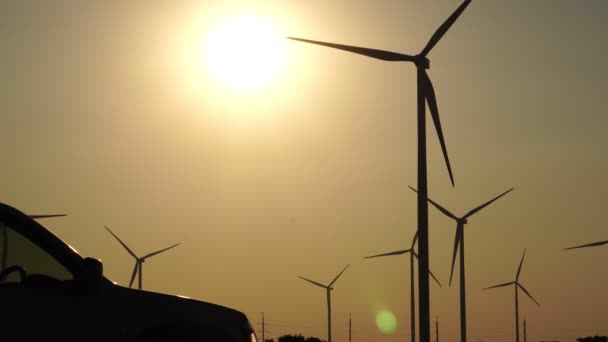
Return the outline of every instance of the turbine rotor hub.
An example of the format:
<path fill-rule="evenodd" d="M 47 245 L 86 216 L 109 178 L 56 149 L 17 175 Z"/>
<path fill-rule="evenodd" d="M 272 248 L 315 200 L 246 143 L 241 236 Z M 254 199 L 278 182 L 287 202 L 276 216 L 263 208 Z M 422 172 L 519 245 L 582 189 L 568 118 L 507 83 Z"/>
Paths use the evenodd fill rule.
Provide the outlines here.
<path fill-rule="evenodd" d="M 430 61 L 426 56 L 420 55 L 416 55 L 414 58 L 414 63 L 418 68 L 429 69 L 430 67 Z"/>

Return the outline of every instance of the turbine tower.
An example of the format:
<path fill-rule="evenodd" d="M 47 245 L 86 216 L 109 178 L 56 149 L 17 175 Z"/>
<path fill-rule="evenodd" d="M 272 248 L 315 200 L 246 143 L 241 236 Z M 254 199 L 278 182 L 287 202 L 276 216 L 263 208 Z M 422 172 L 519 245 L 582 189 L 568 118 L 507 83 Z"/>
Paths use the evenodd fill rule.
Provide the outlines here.
<path fill-rule="evenodd" d="M 608 240 L 604 241 L 603 241 L 586 244 L 572 247 L 565 248 L 564 250 L 568 250 L 581 248 L 594 247 L 603 245 L 608 244 Z"/>
<path fill-rule="evenodd" d="M 8 242 L 8 232 L 6 226 L 2 225 L 1 227 L 2 243 L 2 252 L 0 264 L 0 271 L 1 271 L 7 268 L 8 256 L 8 251 L 9 247 Z M 51 214 L 49 215 L 28 215 L 29 218 L 34 219 L 41 219 L 48 218 L 61 217 L 68 216 L 65 214 Z"/>
<path fill-rule="evenodd" d="M 456 233 L 454 245 L 453 256 L 451 267 L 449 287 L 451 287 L 456 256 L 456 255 L 460 246 L 459 262 L 460 276 L 460 308 L 461 342 L 466 342 L 467 333 L 466 318 L 466 295 L 465 276 L 464 241 L 464 226 L 468 223 L 467 219 L 514 189 L 513 187 L 498 196 L 483 204 L 471 210 L 462 217 L 458 217 L 429 198 L 428 201 L 442 213 L 456 221 Z M 410 186 L 410 189 L 417 193 L 415 189 Z"/>
<path fill-rule="evenodd" d="M 138 274 L 138 289 L 142 290 L 142 280 L 143 264 L 147 258 L 151 257 L 173 248 L 181 244 L 179 243 L 175 244 L 169 247 L 147 254 L 141 257 L 139 257 L 116 235 L 106 226 L 104 227 L 126 250 L 135 260 L 135 264 L 131 278 L 129 284 L 129 288 L 131 288 L 135 278 Z"/>
<path fill-rule="evenodd" d="M 434 88 L 426 70 L 430 68 L 430 62 L 427 56 L 435 46 L 443 37 L 471 2 L 471 0 L 465 0 L 436 31 L 419 54 L 415 55 L 409 55 L 387 51 L 325 42 L 299 38 L 287 37 L 291 39 L 346 51 L 365 56 L 385 61 L 398 62 L 409 62 L 414 63 L 417 69 L 417 109 L 418 135 L 418 187 L 420 191 L 417 202 L 418 209 L 419 249 L 419 274 L 420 342 L 430 342 L 430 312 L 429 279 L 428 271 L 429 267 L 428 224 L 427 183 L 426 132 L 426 118 L 425 114 L 427 102 L 437 132 L 452 185 L 454 185 L 454 180 L 442 131 Z"/>
<path fill-rule="evenodd" d="M 518 293 L 518 289 L 520 289 L 535 303 L 540 307 L 540 305 L 525 288 L 520 282 L 519 284 L 519 278 L 521 271 L 526 251 L 525 248 L 516 274 L 515 281 L 501 284 L 482 289 L 484 290 L 514 285 L 515 289 L 515 318 L 516 338 L 516 342 L 519 342 L 519 312 Z"/>
<path fill-rule="evenodd" d="M 370 256 L 363 258 L 365 259 L 388 256 L 401 255 L 409 253 L 410 257 L 410 290 L 411 322 L 411 341 L 416 342 L 415 314 L 415 289 L 414 262 L 414 258 L 419 258 L 414 249 L 417 240 L 418 232 L 416 232 L 412 241 L 411 245 L 409 249 L 391 252 L 377 255 Z M 441 285 L 437 278 L 433 275 L 431 271 L 429 270 L 430 275 L 441 288 Z"/>
<path fill-rule="evenodd" d="M 328 312 L 328 342 L 331 342 L 332 339 L 331 336 L 331 290 L 333 290 L 332 286 L 344 272 L 350 265 L 347 265 L 327 286 L 309 279 L 299 276 L 298 277 L 315 285 L 326 289 L 327 304 Z"/>

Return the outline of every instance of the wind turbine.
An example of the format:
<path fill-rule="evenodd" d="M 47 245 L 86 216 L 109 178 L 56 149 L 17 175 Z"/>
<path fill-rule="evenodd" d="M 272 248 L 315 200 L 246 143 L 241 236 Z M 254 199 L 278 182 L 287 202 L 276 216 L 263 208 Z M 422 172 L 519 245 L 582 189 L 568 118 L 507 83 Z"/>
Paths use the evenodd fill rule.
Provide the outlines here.
<path fill-rule="evenodd" d="M 501 284 L 482 289 L 484 290 L 508 286 L 513 284 L 515 287 L 515 316 L 516 338 L 516 342 L 519 342 L 519 314 L 518 293 L 518 289 L 520 289 L 535 303 L 540 307 L 540 305 L 525 288 L 518 280 L 520 275 L 526 251 L 524 248 L 524 252 L 521 259 L 516 275 L 515 281 Z"/>
<path fill-rule="evenodd" d="M 173 248 L 181 244 L 179 243 L 175 244 L 169 247 L 147 254 L 141 257 L 139 257 L 121 240 L 106 226 L 104 226 L 105 228 L 126 250 L 135 260 L 135 264 L 131 278 L 129 284 L 129 288 L 131 288 L 134 281 L 136 275 L 138 274 L 138 289 L 142 290 L 142 280 L 143 264 L 147 258 L 151 257 Z"/>
<path fill-rule="evenodd" d="M 418 137 L 418 188 L 420 192 L 418 196 L 418 206 L 419 252 L 419 278 L 420 342 L 430 342 L 430 313 L 429 276 L 427 272 L 429 268 L 428 234 L 427 173 L 426 142 L 426 122 L 425 111 L 427 102 L 437 132 L 452 185 L 454 185 L 454 180 L 442 131 L 437 102 L 433 86 L 426 70 L 430 68 L 430 62 L 427 56 L 434 47 L 443 37 L 470 3 L 472 0 L 465 0 L 437 30 L 420 53 L 416 55 L 408 55 L 394 52 L 318 41 L 300 38 L 288 37 L 293 40 L 325 46 L 385 61 L 398 62 L 413 62 L 417 69 L 417 105 Z"/>
<path fill-rule="evenodd" d="M 2 246 L 2 253 L 0 265 L 2 270 L 6 269 L 7 265 L 8 255 L 8 247 L 9 249 L 8 240 L 8 232 L 6 226 L 2 225 L 1 227 L 2 241 L 3 241 Z M 34 219 L 39 219 L 68 216 L 65 214 L 51 214 L 49 215 L 28 215 L 29 218 Z"/>
<path fill-rule="evenodd" d="M 460 245 L 460 265 L 460 312 L 461 334 L 461 342 L 466 342 L 466 298 L 465 275 L 464 246 L 464 226 L 468 223 L 467 219 L 500 198 L 513 190 L 515 188 L 511 188 L 487 202 L 471 210 L 462 217 L 458 217 L 429 198 L 428 201 L 436 208 L 447 216 L 455 220 L 457 225 L 456 228 L 456 235 L 454 244 L 453 257 L 451 266 L 450 279 L 449 285 L 451 286 L 452 279 L 456 255 Z M 417 193 L 415 189 L 410 186 L 410 189 Z"/>
<path fill-rule="evenodd" d="M 411 308 L 411 341 L 416 342 L 415 335 L 416 337 L 415 318 L 415 303 L 414 264 L 414 258 L 419 258 L 414 249 L 417 240 L 418 232 L 416 232 L 412 241 L 411 245 L 409 249 L 397 251 L 370 256 L 363 258 L 366 259 L 387 256 L 401 255 L 409 253 L 410 257 L 410 278 L 411 282 L 410 286 Z M 437 278 L 436 278 L 429 269 L 429 273 L 440 287 L 442 287 L 440 283 Z"/>
<path fill-rule="evenodd" d="M 608 240 L 604 241 L 603 241 L 586 244 L 572 247 L 566 248 L 563 250 L 568 250 L 582 248 L 599 246 L 603 245 L 608 244 Z"/>
<path fill-rule="evenodd" d="M 348 265 L 328 284 L 330 285 L 324 285 L 322 284 L 306 278 L 299 276 L 298 277 L 315 285 L 323 288 L 326 289 L 327 300 L 328 316 L 328 342 L 331 342 L 331 292 L 329 291 L 334 290 L 332 286 L 350 265 Z"/>
<path fill-rule="evenodd" d="M 52 218 L 59 217 L 64 217 L 68 215 L 66 214 L 48 214 L 46 215 L 28 215 L 29 218 L 36 219 Z"/>

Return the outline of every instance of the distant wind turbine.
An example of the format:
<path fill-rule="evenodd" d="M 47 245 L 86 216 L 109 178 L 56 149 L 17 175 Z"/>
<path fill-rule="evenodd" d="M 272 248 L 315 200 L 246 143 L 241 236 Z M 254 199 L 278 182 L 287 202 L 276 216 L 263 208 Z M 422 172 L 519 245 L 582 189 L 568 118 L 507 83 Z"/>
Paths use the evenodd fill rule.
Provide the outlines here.
<path fill-rule="evenodd" d="M 350 265 L 347 265 L 327 286 L 309 279 L 299 276 L 298 277 L 315 285 L 326 289 L 327 302 L 328 314 L 328 342 L 331 342 L 332 338 L 331 331 L 331 290 L 333 290 L 332 286 L 344 272 Z"/>
<path fill-rule="evenodd" d="M 415 287 L 414 264 L 414 258 L 419 258 L 414 249 L 417 240 L 418 232 L 416 232 L 412 241 L 411 245 L 409 249 L 397 251 L 370 256 L 363 258 L 366 259 L 388 256 L 401 255 L 409 253 L 410 257 L 410 278 L 411 318 L 411 341 L 416 342 L 415 312 Z M 437 278 L 433 274 L 429 269 L 430 275 L 441 288 L 441 285 Z"/>
<path fill-rule="evenodd" d="M 2 270 L 6 269 L 7 265 L 8 255 L 8 247 L 9 249 L 8 240 L 8 232 L 6 226 L 2 225 L 1 227 L 2 243 L 2 253 L 0 265 Z M 34 219 L 39 219 L 68 216 L 65 214 L 51 214 L 49 215 L 28 215 L 29 218 Z"/>
<path fill-rule="evenodd" d="M 49 214 L 45 215 L 29 215 L 27 216 L 33 219 L 42 219 L 47 218 L 64 217 L 68 215 L 66 214 Z"/>
<path fill-rule="evenodd" d="M 420 342 L 430 342 L 430 311 L 429 278 L 428 225 L 427 184 L 426 125 L 425 111 L 427 102 L 436 129 L 452 185 L 454 185 L 454 180 L 443 135 L 434 88 L 426 70 L 430 68 L 430 62 L 427 56 L 448 31 L 471 2 L 471 0 L 465 0 L 434 33 L 420 53 L 416 55 L 410 55 L 375 49 L 331 43 L 300 38 L 288 37 L 290 39 L 324 46 L 345 51 L 385 61 L 398 62 L 413 62 L 417 69 L 417 119 L 418 125 L 417 130 L 418 162 L 418 187 L 420 191 L 417 204 L 418 208 L 419 250 L 420 255 L 418 272 L 419 280 Z"/>
<path fill-rule="evenodd" d="M 513 187 L 505 192 L 485 203 L 471 210 L 462 217 L 458 217 L 429 198 L 428 201 L 436 208 L 447 216 L 455 220 L 457 225 L 456 228 L 456 235 L 454 244 L 453 257 L 451 266 L 450 279 L 449 285 L 451 286 L 456 255 L 460 245 L 460 268 L 460 312 L 461 334 L 461 342 L 466 342 L 467 333 L 466 326 L 466 297 L 465 276 L 464 241 L 464 226 L 468 223 L 467 219 L 514 189 Z M 410 186 L 410 189 L 417 193 L 415 189 Z"/>
<path fill-rule="evenodd" d="M 535 303 L 540 307 L 540 305 L 525 288 L 522 284 L 518 281 L 522 267 L 526 251 L 524 248 L 524 252 L 521 259 L 516 275 L 515 281 L 501 284 L 489 287 L 482 289 L 484 290 L 502 287 L 513 285 L 515 286 L 515 318 L 516 338 L 516 342 L 519 342 L 519 314 L 518 293 L 518 289 L 520 289 Z"/>
<path fill-rule="evenodd" d="M 594 247 L 603 245 L 608 244 L 608 240 L 604 241 L 603 241 L 586 244 L 572 247 L 565 248 L 564 250 L 568 250 L 581 248 Z"/>
<path fill-rule="evenodd" d="M 139 257 L 116 235 L 106 226 L 104 226 L 105 228 L 126 250 L 135 260 L 135 264 L 131 278 L 129 283 L 129 287 L 131 288 L 135 278 L 138 274 L 138 289 L 142 290 L 142 280 L 143 264 L 147 258 L 151 257 L 173 248 L 181 244 L 179 243 L 175 244 L 169 247 L 147 254 L 141 257 Z"/>

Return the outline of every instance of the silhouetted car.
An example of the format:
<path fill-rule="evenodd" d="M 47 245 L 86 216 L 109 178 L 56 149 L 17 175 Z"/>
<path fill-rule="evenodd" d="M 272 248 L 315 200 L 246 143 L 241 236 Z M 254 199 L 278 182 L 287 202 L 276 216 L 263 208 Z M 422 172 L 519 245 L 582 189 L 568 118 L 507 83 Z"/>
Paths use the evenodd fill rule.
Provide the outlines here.
<path fill-rule="evenodd" d="M 83 258 L 74 250 L 35 221 L 16 209 L 0 203 L 0 259 L 0 341 L 137 341 L 196 341 L 219 342 L 256 342 L 256 336 L 246 316 L 239 311 L 213 304 L 186 298 L 121 287 L 104 277 L 101 262 L 91 258 Z"/>

